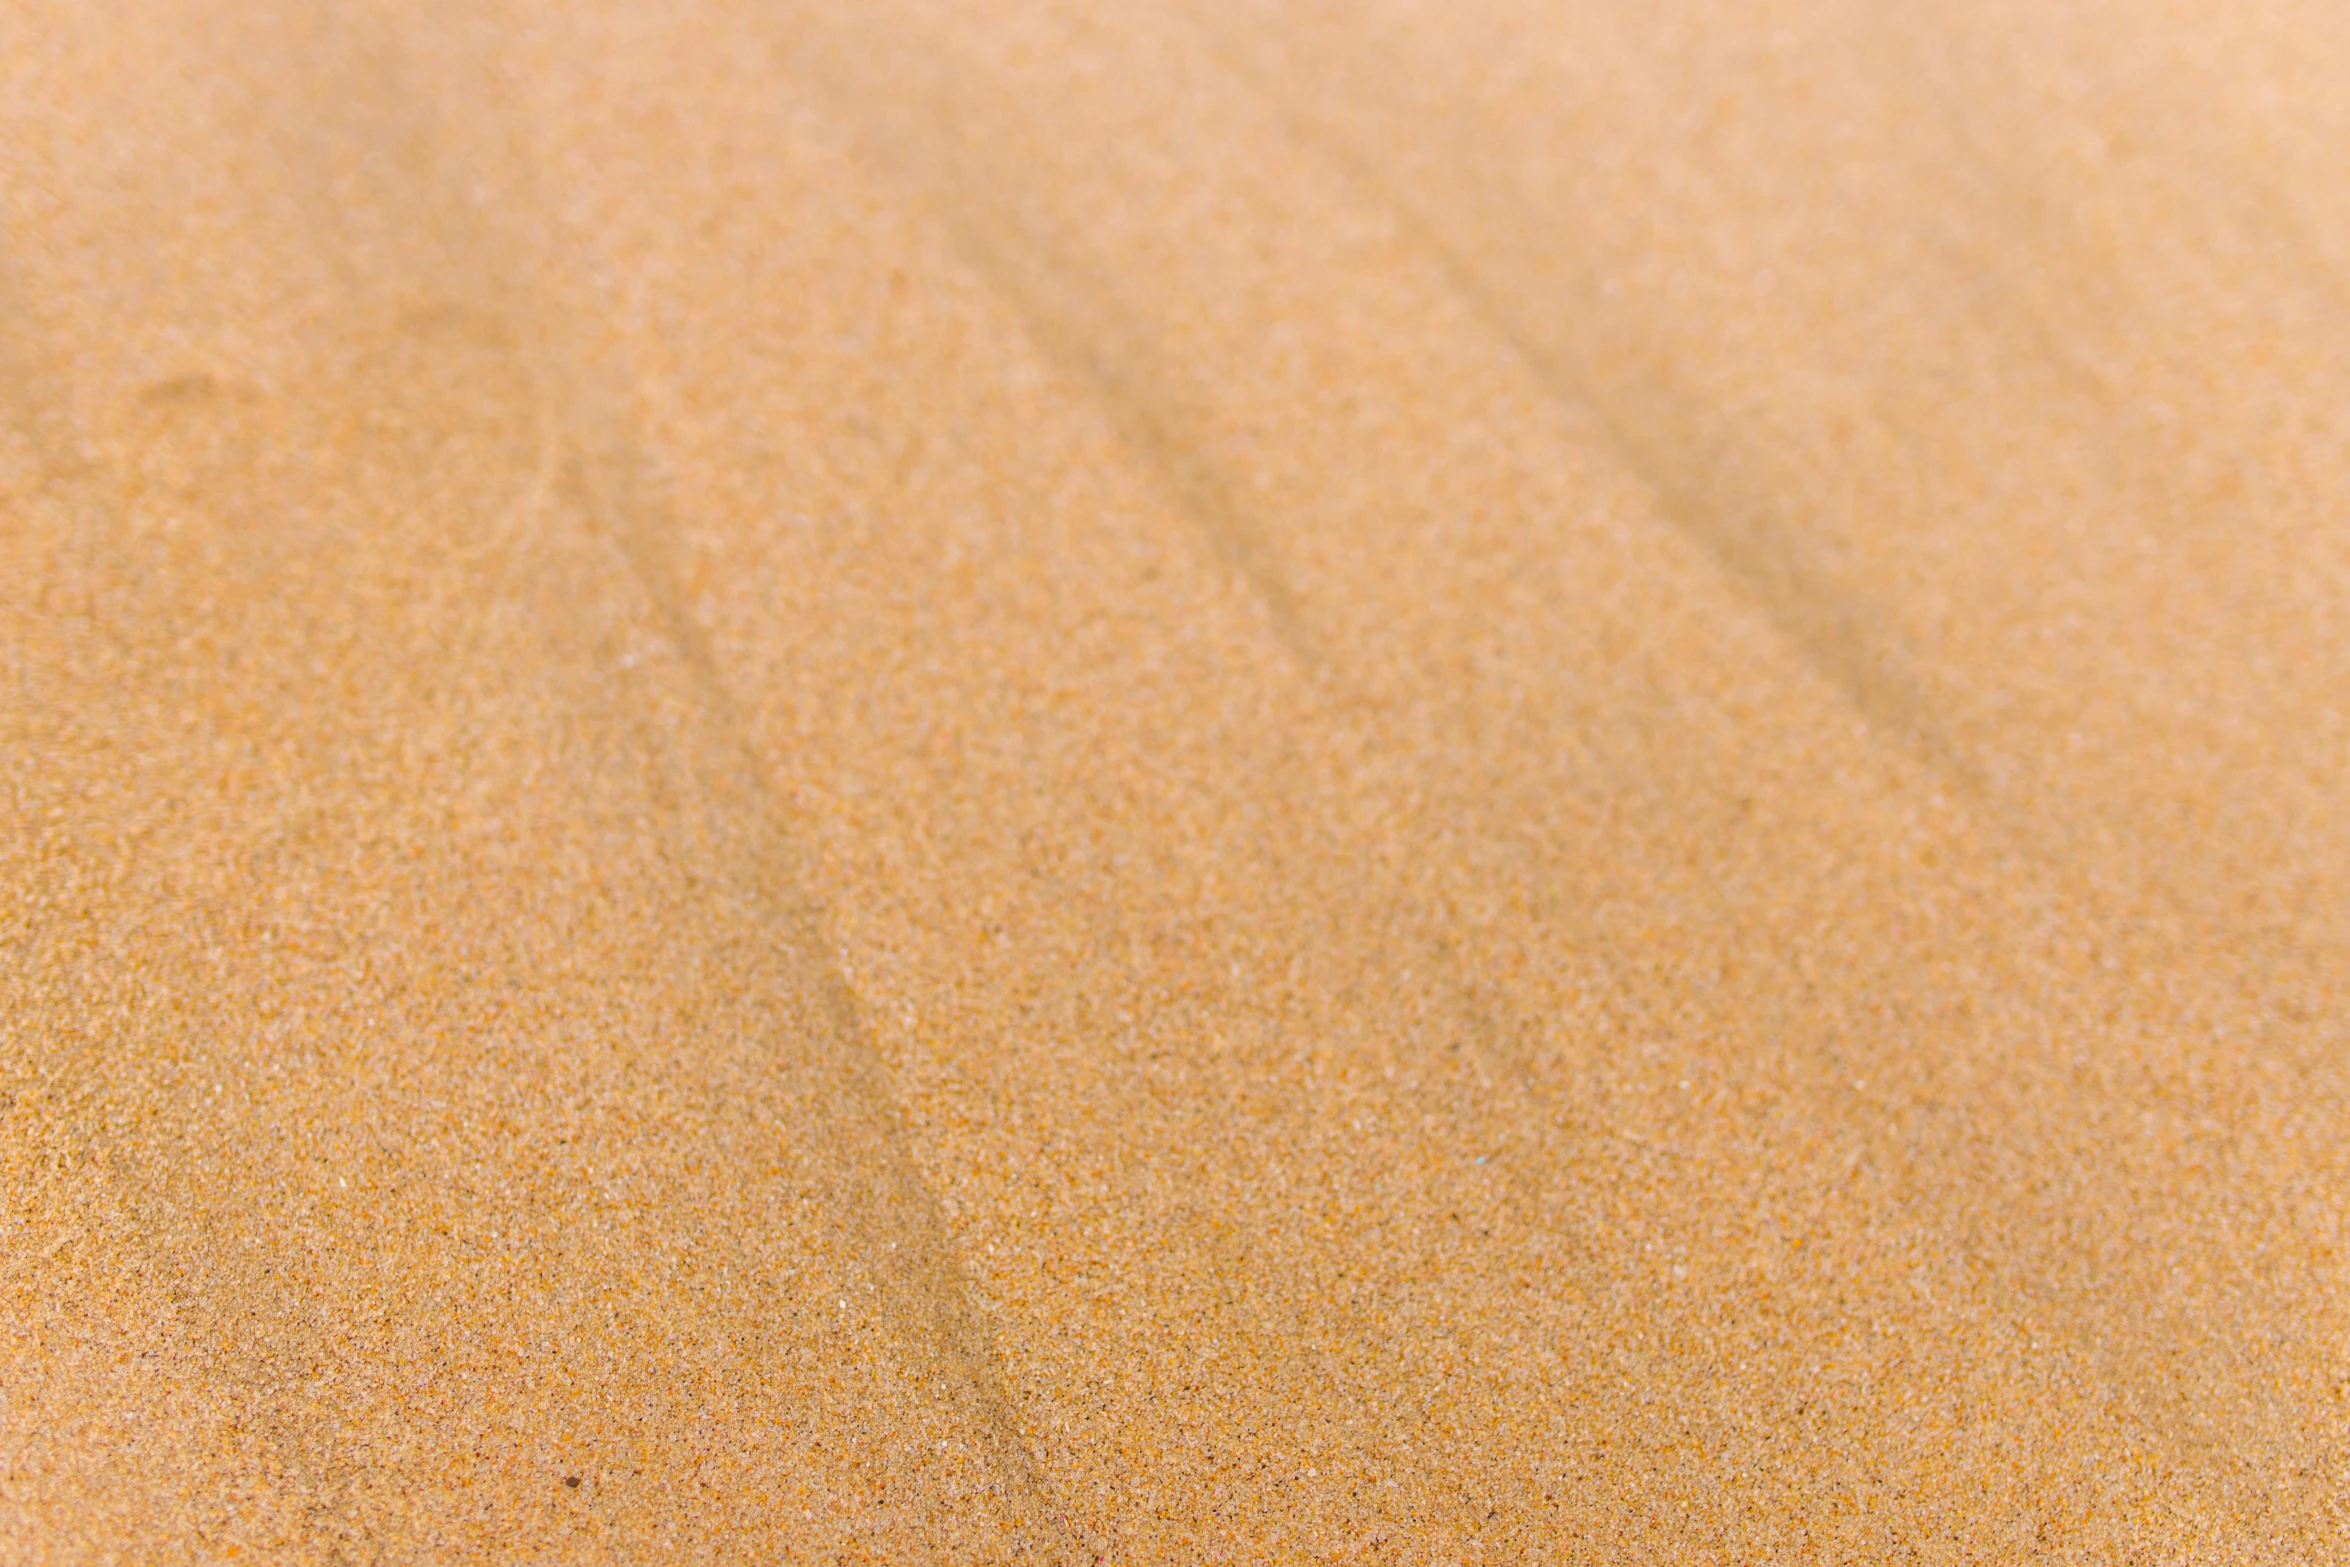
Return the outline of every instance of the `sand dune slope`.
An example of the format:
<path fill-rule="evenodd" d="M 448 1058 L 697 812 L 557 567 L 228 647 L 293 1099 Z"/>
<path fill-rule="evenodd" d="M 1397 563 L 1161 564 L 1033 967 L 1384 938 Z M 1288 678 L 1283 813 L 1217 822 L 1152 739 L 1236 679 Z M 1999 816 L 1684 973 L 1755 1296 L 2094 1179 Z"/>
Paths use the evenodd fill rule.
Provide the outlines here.
<path fill-rule="evenodd" d="M 2350 814 L 2339 807 L 2350 739 L 2350 24 L 2323 7 L 1505 0 L 962 6 L 938 0 L 9 5 L 0 36 L 0 1557 L 41 1561 L 2313 1561 L 2350 1558 Z"/>

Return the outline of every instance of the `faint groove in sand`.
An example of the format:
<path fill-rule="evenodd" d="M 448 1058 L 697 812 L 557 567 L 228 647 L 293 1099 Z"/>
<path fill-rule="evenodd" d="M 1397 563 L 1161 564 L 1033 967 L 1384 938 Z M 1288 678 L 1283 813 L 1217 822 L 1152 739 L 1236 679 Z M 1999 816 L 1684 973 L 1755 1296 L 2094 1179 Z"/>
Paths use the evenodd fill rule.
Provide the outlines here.
<path fill-rule="evenodd" d="M 911 1244 L 893 1252 L 867 1253 L 884 1307 L 938 1364 L 961 1372 L 960 1417 L 971 1422 L 1011 1500 L 1041 1527 L 1050 1514 L 1043 1487 L 1002 1381 L 991 1337 L 970 1304 L 968 1285 L 933 1192 L 912 1157 L 888 1070 L 865 1027 L 855 994 L 830 954 L 819 913 L 798 880 L 791 839 L 716 655 L 679 588 L 670 557 L 668 520 L 642 480 L 643 459 L 625 414 L 597 420 L 586 407 L 594 383 L 583 374 L 569 421 L 557 417 L 551 396 L 541 400 L 542 441 L 538 469 L 520 504 L 521 515 L 533 515 L 551 499 L 568 449 L 588 503 L 588 519 L 608 532 L 689 677 L 702 720 L 700 781 L 748 829 L 756 858 L 754 884 L 803 976 L 815 989 L 831 1036 L 832 1066 L 867 1113 L 870 1138 L 862 1149 L 846 1149 L 836 1175 L 899 1219 Z M 544 337 L 532 346 L 534 360 L 559 356 Z M 531 366 L 543 389 L 545 365 Z"/>
<path fill-rule="evenodd" d="M 1394 221 L 1398 235 L 1435 269 L 1445 286 L 1498 345 L 1524 369 L 1532 384 L 1569 416 L 1589 418 L 1625 471 L 1650 495 L 1657 515 L 1709 557 L 1733 587 L 1767 616 L 1787 646 L 1876 730 L 1889 736 L 1975 797 L 1987 791 L 1981 773 L 1936 716 L 1924 686 L 1901 671 L 1899 650 L 1888 647 L 1861 610 L 1805 561 L 1784 530 L 1767 524 L 1743 529 L 1696 487 L 1674 477 L 1683 466 L 1635 427 L 1596 373 L 1571 370 L 1513 315 L 1498 292 L 1410 199 L 1340 137 L 1319 131 L 1267 84 L 1216 25 L 1189 3 L 1180 9 L 1216 64 L 1257 98 L 1271 118 Z"/>
<path fill-rule="evenodd" d="M 1304 668 L 1319 669 L 1328 662 L 1283 568 L 1280 551 L 1258 526 L 1214 464 L 1197 454 L 1202 443 L 1185 437 L 1171 399 L 1148 395 L 1170 379 L 1153 367 L 1136 365 L 1145 354 L 1114 300 L 1061 260 L 1050 246 L 1024 234 L 1008 208 L 987 203 L 980 194 L 995 184 L 959 168 L 951 150 L 961 138 L 939 110 L 919 115 L 915 127 L 859 107 L 859 93 L 843 89 L 830 72 L 800 72 L 800 79 L 861 152 L 908 193 L 1046 359 L 1088 392 L 1116 442 L 1132 456 L 1206 543 L 1215 559 L 1252 593 L 1285 650 Z"/>
<path fill-rule="evenodd" d="M 702 779 L 729 809 L 748 820 L 757 849 L 756 888 L 818 997 L 837 1052 L 833 1062 L 869 1115 L 866 1160 L 851 1162 L 839 1172 L 899 1217 L 912 1244 L 899 1250 L 865 1253 L 887 1309 L 940 1365 L 958 1368 L 964 1380 L 961 1412 L 989 1449 L 989 1463 L 1015 1501 L 1041 1528 L 1052 1515 L 1045 1485 L 1021 1434 L 1019 1418 L 1003 1383 L 992 1336 L 971 1304 L 968 1282 L 933 1192 L 913 1158 L 888 1068 L 869 1033 L 857 995 L 831 954 L 820 912 L 799 883 L 791 842 L 759 756 L 708 638 L 679 589 L 666 541 L 666 519 L 641 480 L 642 460 L 636 442 L 604 420 L 593 421 L 595 440 L 575 444 L 591 517 L 608 532 L 690 676 L 708 728 L 700 748 L 709 767 Z"/>
<path fill-rule="evenodd" d="M 1159 377 L 1120 361 L 1140 356 L 1133 332 L 1091 326 L 1051 301 L 1075 296 L 1081 286 L 1042 249 L 1022 246 L 1017 236 L 999 244 L 1002 225 L 990 225 L 956 201 L 934 193 L 930 207 L 990 289 L 1013 310 L 1030 341 L 1086 388 L 1119 443 L 1134 455 L 1210 547 L 1215 557 L 1255 595 L 1280 640 L 1301 665 L 1318 668 L 1326 662 L 1283 570 L 1278 550 L 1251 518 L 1213 463 L 1199 454 L 1199 443 L 1184 438 L 1145 388 Z M 1111 316 L 1115 308 L 1097 297 L 1091 300 L 1096 315 Z M 1098 345 L 1107 341 L 1121 346 L 1108 352 Z"/>

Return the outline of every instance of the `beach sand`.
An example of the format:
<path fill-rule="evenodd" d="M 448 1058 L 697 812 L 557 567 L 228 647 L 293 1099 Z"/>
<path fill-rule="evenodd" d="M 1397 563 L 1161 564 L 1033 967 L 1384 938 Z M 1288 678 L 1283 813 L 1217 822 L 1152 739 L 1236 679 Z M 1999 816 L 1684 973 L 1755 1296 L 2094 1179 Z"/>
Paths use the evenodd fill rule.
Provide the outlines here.
<path fill-rule="evenodd" d="M 340 0 L 319 6 L 6 0 L 0 35 L 0 1548 L 7 1562 L 2323 1562 L 2350 1547 L 2350 9 L 2156 0 L 1447 0 L 991 0 Z"/>

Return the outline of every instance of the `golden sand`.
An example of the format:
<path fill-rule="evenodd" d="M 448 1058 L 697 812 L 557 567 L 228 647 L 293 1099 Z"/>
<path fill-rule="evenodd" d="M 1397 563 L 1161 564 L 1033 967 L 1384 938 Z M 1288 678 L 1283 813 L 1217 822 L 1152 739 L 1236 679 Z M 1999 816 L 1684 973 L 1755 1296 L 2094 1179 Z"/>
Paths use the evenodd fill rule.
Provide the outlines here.
<path fill-rule="evenodd" d="M 0 48 L 0 1559 L 13 1562 L 2245 1562 L 2350 1560 L 2350 8 L 2161 0 L 1180 0 L 588 0 L 296 5 L 5 0 Z"/>

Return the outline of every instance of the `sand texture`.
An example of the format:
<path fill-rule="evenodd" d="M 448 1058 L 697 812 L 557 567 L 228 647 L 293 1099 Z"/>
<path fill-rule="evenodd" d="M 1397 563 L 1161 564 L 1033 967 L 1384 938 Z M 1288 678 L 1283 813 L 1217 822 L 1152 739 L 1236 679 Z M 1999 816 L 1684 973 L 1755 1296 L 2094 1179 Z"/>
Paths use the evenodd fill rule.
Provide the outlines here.
<path fill-rule="evenodd" d="M 2350 1554 L 2350 7 L 2283 0 L 384 0 L 0 0 L 0 1562 L 2324 1563 Z"/>

